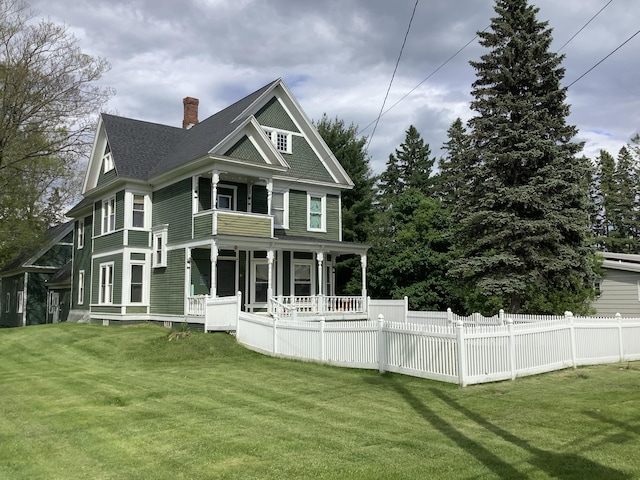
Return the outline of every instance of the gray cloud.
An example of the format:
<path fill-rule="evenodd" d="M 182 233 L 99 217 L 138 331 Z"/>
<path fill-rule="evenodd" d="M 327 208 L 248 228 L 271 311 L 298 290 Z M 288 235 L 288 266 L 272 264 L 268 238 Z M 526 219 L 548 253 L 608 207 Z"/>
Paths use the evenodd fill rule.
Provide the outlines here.
<path fill-rule="evenodd" d="M 107 58 L 113 67 L 103 81 L 119 92 L 107 108 L 125 116 L 179 126 L 184 95 L 200 97 L 200 115 L 202 119 L 277 77 L 283 77 L 309 116 L 316 120 L 324 113 L 357 125 L 369 136 L 374 128 L 364 128 L 376 120 L 414 7 L 414 1 L 350 0 L 301 1 L 297 0 L 191 0 L 179 2 L 171 0 L 55 0 L 33 0 L 30 4 L 44 16 L 68 25 L 86 52 Z M 569 121 L 579 127 L 587 156 L 595 156 L 601 147 L 614 153 L 640 129 L 640 86 L 639 81 L 640 35 L 568 90 L 568 101 L 572 106 Z M 374 171 L 382 171 L 389 154 L 403 141 L 406 128 L 414 123 L 436 155 L 446 138 L 446 129 L 456 117 L 469 118 L 470 89 L 476 75 L 469 63 L 485 52 L 476 41 L 382 117 L 369 147 Z M 387 104 L 389 109 L 488 24 L 494 14 L 492 0 L 420 1 Z M 566 73 L 563 85 L 568 85 L 639 29 L 640 2 L 615 1 L 563 50 Z M 607 0 L 539 0 L 539 18 L 554 29 L 554 48 L 559 48 L 603 6 Z"/>

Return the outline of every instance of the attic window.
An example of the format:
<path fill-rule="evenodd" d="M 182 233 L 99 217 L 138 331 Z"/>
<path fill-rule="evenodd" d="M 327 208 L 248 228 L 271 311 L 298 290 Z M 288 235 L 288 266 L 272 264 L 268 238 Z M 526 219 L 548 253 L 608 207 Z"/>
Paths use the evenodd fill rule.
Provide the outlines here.
<path fill-rule="evenodd" d="M 291 154 L 292 152 L 292 134 L 283 131 L 271 130 L 265 130 L 265 133 L 279 152 Z"/>
<path fill-rule="evenodd" d="M 110 149 L 109 145 L 107 143 L 103 157 L 103 169 L 104 173 L 106 173 L 114 169 L 114 164 L 112 155 Z"/>

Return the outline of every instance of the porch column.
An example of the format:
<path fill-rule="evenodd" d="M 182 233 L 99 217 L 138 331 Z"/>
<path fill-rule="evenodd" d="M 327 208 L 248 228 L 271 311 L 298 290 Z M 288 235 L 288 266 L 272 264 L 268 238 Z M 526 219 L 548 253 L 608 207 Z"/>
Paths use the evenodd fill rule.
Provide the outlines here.
<path fill-rule="evenodd" d="M 217 245 L 214 243 L 212 243 L 211 248 L 211 260 L 210 295 L 213 298 L 215 298 L 217 294 L 217 260 L 219 252 Z"/>
<path fill-rule="evenodd" d="M 268 312 L 271 313 L 272 303 L 271 305 L 271 300 L 273 296 L 273 272 L 274 254 L 274 250 L 267 250 L 268 270 L 268 277 L 267 294 L 267 298 Z"/>
<path fill-rule="evenodd" d="M 362 292 L 363 302 L 366 302 L 367 294 L 366 278 L 367 258 L 366 254 L 361 254 L 361 258 L 362 278 Z"/>
<path fill-rule="evenodd" d="M 212 195 L 211 201 L 212 209 L 215 210 L 217 209 L 217 186 L 220 180 L 220 178 L 219 174 L 217 170 L 213 170 L 215 171 L 212 171 L 212 191 L 211 195 Z"/>
<path fill-rule="evenodd" d="M 316 254 L 318 277 L 318 295 L 322 296 L 325 292 L 324 291 L 323 272 L 324 254 L 323 252 L 317 252 Z"/>
<path fill-rule="evenodd" d="M 318 290 L 317 307 L 317 312 L 323 312 L 327 311 L 325 303 L 325 299 L 323 298 L 324 288 L 323 276 L 324 252 L 317 252 L 316 255 L 318 276 L 317 277 L 318 281 L 318 285 L 317 292 Z"/>
<path fill-rule="evenodd" d="M 273 190 L 273 182 L 270 178 L 266 180 L 267 200 L 267 215 L 271 215 L 272 198 Z"/>

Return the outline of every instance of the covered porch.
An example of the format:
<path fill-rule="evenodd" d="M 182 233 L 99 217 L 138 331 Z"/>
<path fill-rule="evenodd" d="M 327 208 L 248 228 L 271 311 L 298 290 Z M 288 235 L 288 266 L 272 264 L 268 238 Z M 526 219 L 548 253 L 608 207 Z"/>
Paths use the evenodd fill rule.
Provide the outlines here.
<path fill-rule="evenodd" d="M 310 238 L 271 238 L 266 243 L 264 239 L 243 237 L 219 236 L 211 241 L 187 249 L 187 276 L 185 302 L 185 314 L 190 317 L 204 317 L 207 313 L 207 303 L 216 298 L 235 296 L 240 293 L 242 311 L 265 314 L 280 318 L 324 318 L 330 320 L 362 318 L 366 317 L 367 293 L 366 280 L 367 246 L 333 241 L 320 241 Z M 356 255 L 360 257 L 362 287 L 359 295 L 341 296 L 335 294 L 335 264 L 340 255 Z"/>

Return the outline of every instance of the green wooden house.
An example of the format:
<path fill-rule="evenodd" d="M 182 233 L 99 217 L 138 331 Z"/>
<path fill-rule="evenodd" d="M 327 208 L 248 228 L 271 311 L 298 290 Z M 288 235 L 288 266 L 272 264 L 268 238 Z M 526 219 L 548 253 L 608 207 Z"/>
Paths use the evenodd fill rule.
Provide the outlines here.
<path fill-rule="evenodd" d="M 75 241 L 72 274 L 73 291 L 70 318 L 86 318 L 103 323 L 153 321 L 170 325 L 176 322 L 203 324 L 207 299 L 241 294 L 243 311 L 272 313 L 276 305 L 321 313 L 365 311 L 367 246 L 341 241 L 341 191 L 352 188 L 353 183 L 311 123 L 283 81 L 279 78 L 203 121 L 198 122 L 198 99 L 184 98 L 183 128 L 101 114 L 84 182 L 83 200 L 68 213 L 75 221 Z M 334 296 L 334 264 L 340 255 L 359 255 L 362 267 L 362 296 L 348 298 Z"/>
<path fill-rule="evenodd" d="M 66 315 L 70 307 L 68 300 L 70 288 L 70 284 L 57 283 L 55 291 L 46 283 L 55 276 L 71 261 L 73 245 L 73 221 L 52 227 L 48 230 L 45 243 L 39 251 L 24 252 L 0 269 L 0 326 L 9 327 L 53 323 L 66 320 Z"/>

